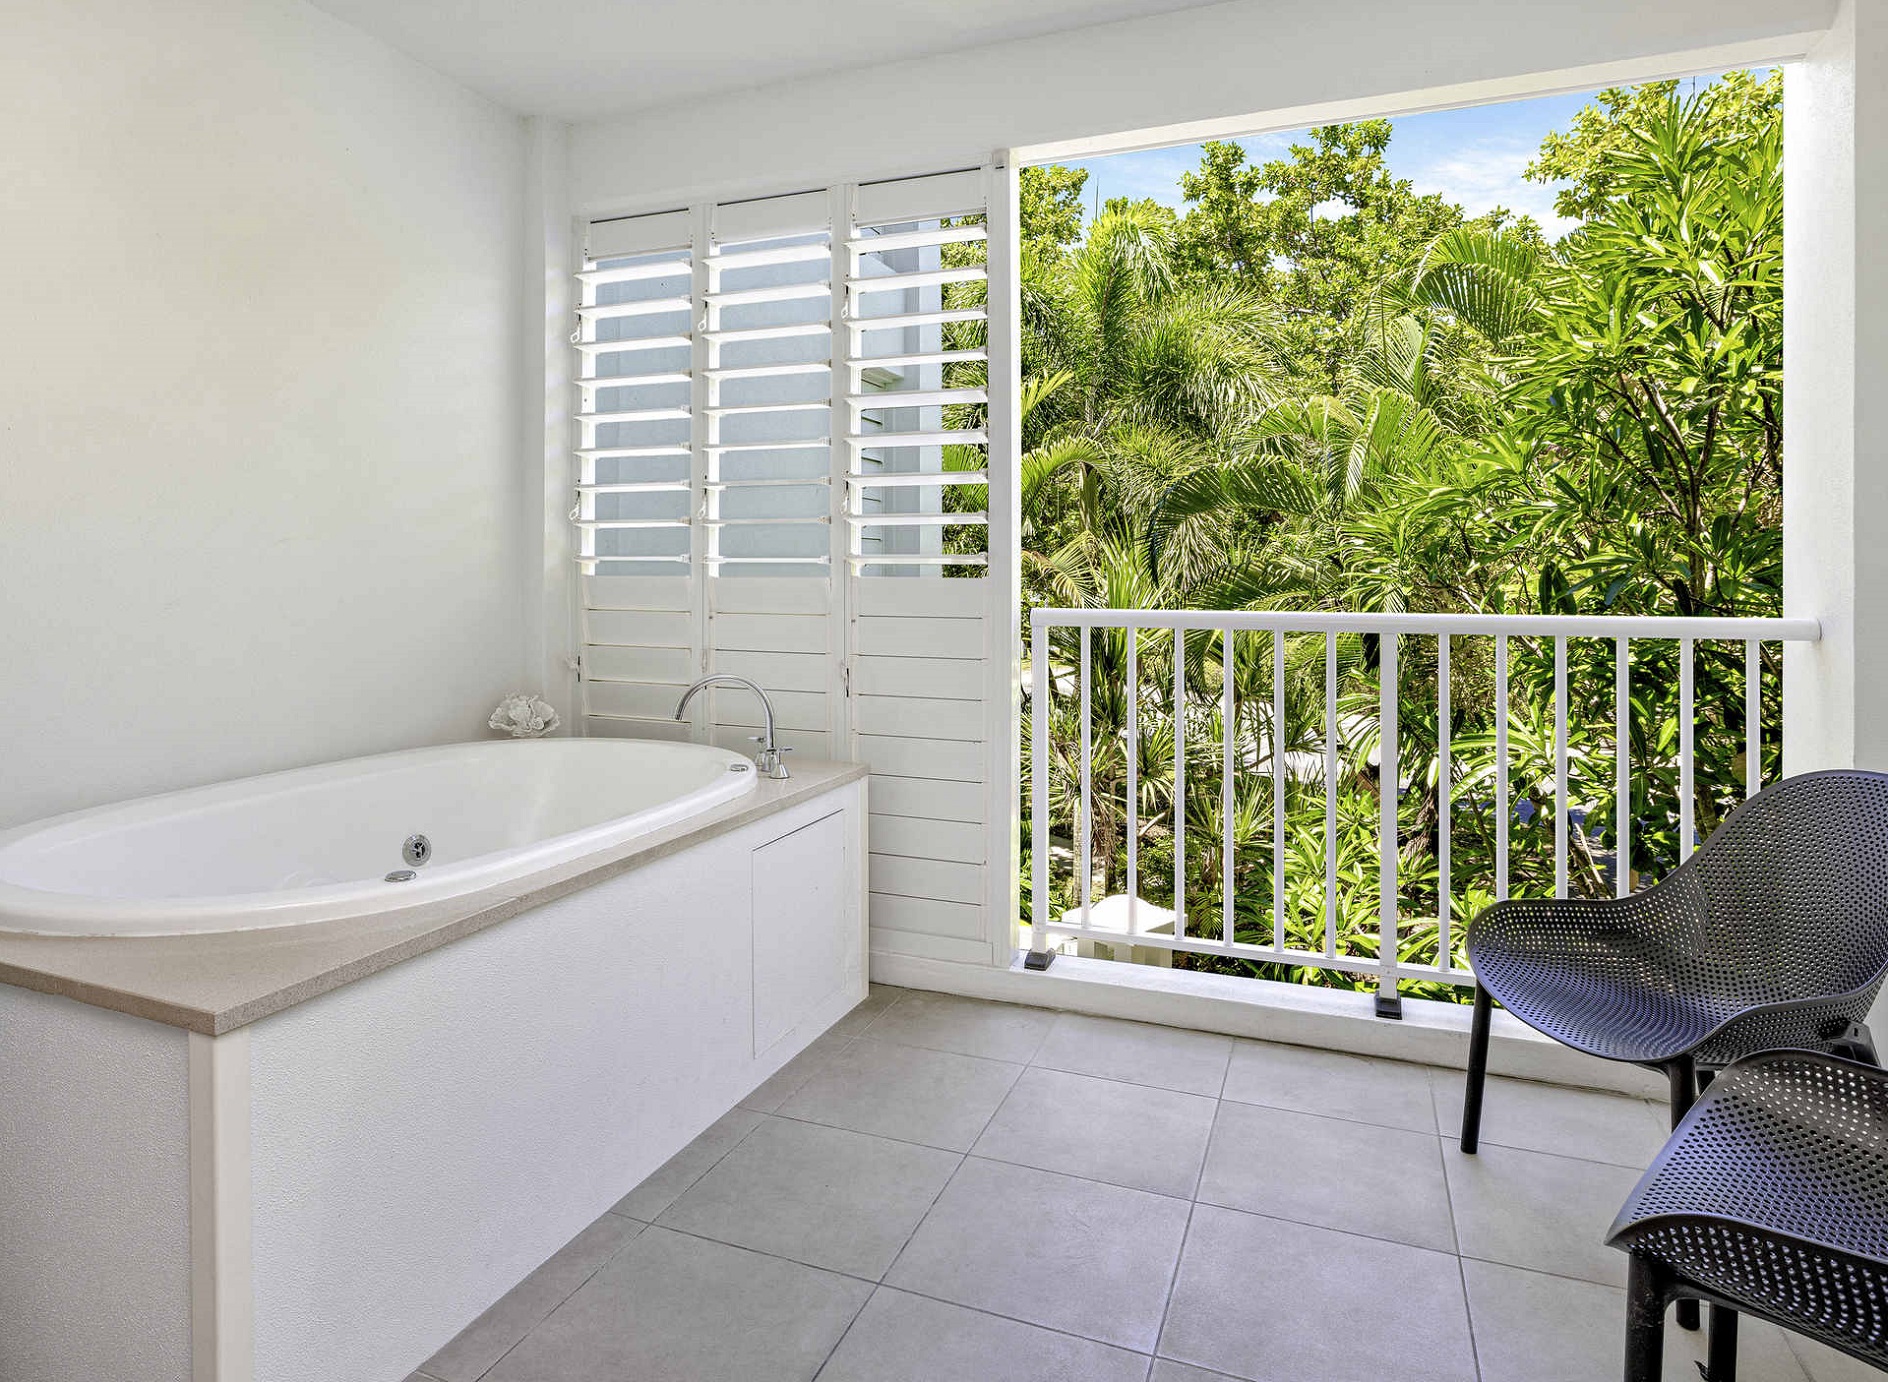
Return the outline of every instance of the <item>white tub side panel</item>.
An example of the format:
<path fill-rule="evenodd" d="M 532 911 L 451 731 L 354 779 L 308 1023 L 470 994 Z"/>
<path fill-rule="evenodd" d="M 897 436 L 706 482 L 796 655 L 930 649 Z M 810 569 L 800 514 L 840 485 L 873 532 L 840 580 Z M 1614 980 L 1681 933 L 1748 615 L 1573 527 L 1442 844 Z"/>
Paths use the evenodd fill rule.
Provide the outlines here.
<path fill-rule="evenodd" d="M 864 995 L 856 860 L 863 790 L 856 784 L 515 919 L 257 1024 L 251 1029 L 253 1230 L 256 1376 L 264 1382 L 388 1382 L 403 1376 Z M 826 923 L 849 937 L 845 979 L 829 1001 L 756 1059 L 751 987 L 753 851 L 831 814 L 845 807 L 848 828 L 824 834 L 842 850 L 828 869 L 854 883 L 842 914 Z"/>
<path fill-rule="evenodd" d="M 122 1378 L 148 1382 L 187 1382 L 190 1375 L 190 1293 L 188 1051 L 185 1031 L 23 989 L 0 985 L 0 1377 L 9 1382 L 86 1382 Z"/>

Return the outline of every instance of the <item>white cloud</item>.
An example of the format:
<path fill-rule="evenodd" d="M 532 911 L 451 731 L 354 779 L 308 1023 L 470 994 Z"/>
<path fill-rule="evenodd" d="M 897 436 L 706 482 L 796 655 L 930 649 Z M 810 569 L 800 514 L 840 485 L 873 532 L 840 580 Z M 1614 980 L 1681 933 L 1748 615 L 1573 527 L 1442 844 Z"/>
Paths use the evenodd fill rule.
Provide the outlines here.
<path fill-rule="evenodd" d="M 1554 195 L 1563 183 L 1543 184 L 1526 180 L 1522 173 L 1535 156 L 1539 145 L 1506 139 L 1477 140 L 1408 173 L 1417 193 L 1438 195 L 1461 206 L 1468 217 L 1476 217 L 1498 206 L 1535 218 L 1550 239 L 1560 237 L 1579 223 L 1554 211 Z"/>

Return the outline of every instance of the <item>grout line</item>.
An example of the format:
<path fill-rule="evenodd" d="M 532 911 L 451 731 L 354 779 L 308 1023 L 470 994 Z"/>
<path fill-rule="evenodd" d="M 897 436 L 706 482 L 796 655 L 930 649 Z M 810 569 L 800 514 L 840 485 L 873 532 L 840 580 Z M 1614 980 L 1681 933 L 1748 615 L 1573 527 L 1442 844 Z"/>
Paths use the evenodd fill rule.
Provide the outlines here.
<path fill-rule="evenodd" d="M 1365 1126 L 1438 1138 L 1438 1133 L 1428 1129 L 1415 1129 L 1399 1124 L 1394 1124 L 1333 1112 L 1323 1112 L 1288 1106 L 1254 1103 L 1249 1100 L 1236 1100 L 1222 1096 L 1220 1102 L 1272 1112 L 1277 1112 L 1315 1118 L 1361 1126 Z"/>
<path fill-rule="evenodd" d="M 881 1287 L 894 1270 L 910 1244 L 936 1207 L 945 1192 L 955 1180 L 969 1158 L 967 1153 L 959 1155 L 958 1163 L 944 1180 L 930 1202 L 916 1220 L 912 1228 L 879 1279 Z"/>
<path fill-rule="evenodd" d="M 475 1382 L 491 1377 L 506 1358 L 526 1341 L 540 1328 L 551 1320 L 593 1278 L 643 1236 L 649 1225 L 643 1222 L 629 1219 L 625 1216 L 615 1216 L 627 1222 L 637 1223 L 641 1226 L 614 1251 L 610 1253 L 589 1272 L 544 1315 L 501 1353 L 486 1370 L 479 1374 Z M 430 1378 L 431 1374 L 421 1374 Z"/>
<path fill-rule="evenodd" d="M 852 1316 L 841 1331 L 837 1334 L 832 1345 L 813 1374 L 813 1382 L 817 1382 L 818 1377 L 824 1373 L 839 1348 L 877 1294 L 879 1288 L 875 1285 L 874 1289 L 867 1292 Z"/>
<path fill-rule="evenodd" d="M 1271 1214 L 1205 1199 L 1193 1202 L 1209 1207 L 1258 1219 L 1312 1229 L 1321 1232 L 1333 1233 L 1367 1242 L 1379 1243 L 1412 1251 L 1454 1258 L 1462 1255 L 1448 1250 L 1349 1229 Z"/>
<path fill-rule="evenodd" d="M 1198 1206 L 1198 1200 L 1189 1201 L 1187 1218 L 1164 1297 L 1160 1319 L 1154 1334 L 1154 1355 L 1158 1359 L 1177 1285 L 1178 1278 L 1190 1238 L 1193 1218 Z M 1149 1373 L 1151 1378 L 1153 1363 L 1149 1364 Z"/>
<path fill-rule="evenodd" d="M 784 1113 L 763 1114 L 762 1118 L 772 1118 L 826 1129 L 842 1131 L 904 1145 L 945 1152 L 962 1157 L 968 1154 L 968 1148 L 944 1146 L 857 1128 Z"/>
<path fill-rule="evenodd" d="M 1461 1239 L 1453 1199 L 1453 1188 L 1450 1181 L 1440 1128 L 1440 1111 L 1435 1099 L 1435 1086 L 1432 1079 L 1430 1087 L 1432 1112 L 1436 1115 L 1438 1130 L 1438 1155 L 1442 1173 L 1442 1180 L 1458 1275 L 1471 1354 L 1471 1362 L 1477 1381 L 1482 1382 L 1482 1369 L 1475 1326 L 1475 1314 L 1466 1280 L 1466 1271 L 1461 1250 Z"/>
<path fill-rule="evenodd" d="M 1218 1099 L 1217 1093 L 1133 1079 L 1116 1074 L 1101 1073 L 1092 1069 L 1076 1069 L 1069 1066 L 1043 1062 L 1039 1056 L 1028 1063 L 1028 1068 L 1098 1080 L 1102 1080 L 1138 1089 L 1149 1089 L 1207 1099 Z M 1219 1083 L 1223 1088 L 1224 1076 L 1222 1072 Z"/>

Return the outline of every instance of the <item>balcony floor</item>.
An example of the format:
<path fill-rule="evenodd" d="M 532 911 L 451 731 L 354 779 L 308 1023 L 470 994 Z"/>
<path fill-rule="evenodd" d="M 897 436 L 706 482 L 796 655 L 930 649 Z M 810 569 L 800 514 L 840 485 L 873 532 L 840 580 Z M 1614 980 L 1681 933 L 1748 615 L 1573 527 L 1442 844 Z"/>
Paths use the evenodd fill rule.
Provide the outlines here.
<path fill-rule="evenodd" d="M 721 1382 L 1216 1382 L 1220 1379 L 1586 1382 L 1620 1376 L 1625 1258 L 1600 1243 L 1614 1213 L 1663 1139 L 1663 1109 L 1638 1100 L 1511 1081 L 1490 1081 L 1480 1157 L 1462 1157 L 1452 1139 L 1462 1096 L 1458 1072 L 876 986 L 866 1002 L 530 1276 L 430 1361 L 408 1382 Z M 1877 1374 L 1809 1342 L 1746 1322 L 1740 1358 L 1743 1382 L 1846 1382 Z M 1694 1379 L 1703 1337 L 1669 1328 L 1667 1379 Z"/>

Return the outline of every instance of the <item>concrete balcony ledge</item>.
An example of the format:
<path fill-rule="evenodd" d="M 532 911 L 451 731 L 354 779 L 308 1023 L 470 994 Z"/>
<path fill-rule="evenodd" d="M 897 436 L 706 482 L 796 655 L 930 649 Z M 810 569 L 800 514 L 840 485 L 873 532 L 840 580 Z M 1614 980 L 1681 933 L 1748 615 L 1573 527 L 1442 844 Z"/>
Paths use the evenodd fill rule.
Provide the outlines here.
<path fill-rule="evenodd" d="M 1466 1067 L 1471 1011 L 1469 1005 L 1405 998 L 1400 1022 L 1374 1016 L 1372 994 L 1060 955 L 1048 971 L 1024 971 L 1019 953 L 1007 969 L 874 951 L 870 969 L 875 982 L 1456 1069 Z M 1490 1073 L 1566 1086 L 1662 1099 L 1666 1082 L 1657 1072 L 1588 1056 L 1554 1042 L 1499 1009 L 1494 1015 L 1490 1051 Z"/>

